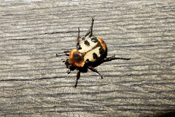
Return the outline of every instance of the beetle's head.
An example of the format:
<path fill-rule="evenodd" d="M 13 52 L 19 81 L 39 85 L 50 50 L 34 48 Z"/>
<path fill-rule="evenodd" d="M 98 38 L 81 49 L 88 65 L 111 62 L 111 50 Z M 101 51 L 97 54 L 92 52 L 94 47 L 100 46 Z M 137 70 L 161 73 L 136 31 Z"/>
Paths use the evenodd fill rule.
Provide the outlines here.
<path fill-rule="evenodd" d="M 71 64 L 69 59 L 65 60 L 67 61 L 63 61 L 68 69 L 69 69 L 67 73 L 70 73 L 71 70 L 72 72 L 75 68 L 75 66 Z"/>

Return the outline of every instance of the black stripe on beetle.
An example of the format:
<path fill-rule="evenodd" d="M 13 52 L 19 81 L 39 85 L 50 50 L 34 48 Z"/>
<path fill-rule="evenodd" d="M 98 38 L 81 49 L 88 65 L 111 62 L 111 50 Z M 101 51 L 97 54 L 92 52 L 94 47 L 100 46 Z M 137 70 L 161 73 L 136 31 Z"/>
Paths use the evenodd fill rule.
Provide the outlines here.
<path fill-rule="evenodd" d="M 90 44 L 86 39 L 84 42 L 85 45 L 90 46 Z"/>
<path fill-rule="evenodd" d="M 96 53 L 93 53 L 93 58 L 95 59 L 99 58 L 98 57 Z"/>
<path fill-rule="evenodd" d="M 83 48 L 79 45 L 77 47 L 78 50 Z"/>
<path fill-rule="evenodd" d="M 104 54 L 104 50 L 103 47 L 100 47 L 99 51 L 102 56 Z"/>
<path fill-rule="evenodd" d="M 91 41 L 96 43 L 97 41 L 98 43 L 98 39 L 95 37 L 91 39 Z"/>

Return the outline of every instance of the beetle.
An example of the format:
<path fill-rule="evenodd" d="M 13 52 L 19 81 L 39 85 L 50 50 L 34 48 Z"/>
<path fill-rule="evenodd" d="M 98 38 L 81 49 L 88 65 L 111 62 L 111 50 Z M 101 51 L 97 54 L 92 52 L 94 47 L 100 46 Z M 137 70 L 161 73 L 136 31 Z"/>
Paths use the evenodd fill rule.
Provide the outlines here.
<path fill-rule="evenodd" d="M 98 73 L 102 80 L 103 78 L 103 76 L 94 68 L 97 66 L 103 63 L 104 62 L 111 61 L 117 59 L 130 60 L 130 58 L 123 58 L 115 57 L 115 55 L 111 56 L 112 57 L 107 57 L 107 46 L 106 44 L 101 38 L 93 36 L 93 30 L 94 18 L 92 18 L 92 20 L 90 28 L 88 32 L 81 38 L 80 36 L 80 30 L 78 27 L 78 35 L 76 45 L 76 49 L 74 49 L 70 51 L 64 51 L 65 55 L 69 56 L 69 59 L 67 59 L 63 61 L 68 69 L 67 73 L 69 74 L 72 71 L 77 70 L 77 76 L 75 84 L 75 88 L 77 87 L 78 81 L 80 77 L 80 73 L 83 72 L 87 72 L 88 70 L 89 69 L 94 72 Z M 80 40 L 81 39 L 81 42 Z"/>

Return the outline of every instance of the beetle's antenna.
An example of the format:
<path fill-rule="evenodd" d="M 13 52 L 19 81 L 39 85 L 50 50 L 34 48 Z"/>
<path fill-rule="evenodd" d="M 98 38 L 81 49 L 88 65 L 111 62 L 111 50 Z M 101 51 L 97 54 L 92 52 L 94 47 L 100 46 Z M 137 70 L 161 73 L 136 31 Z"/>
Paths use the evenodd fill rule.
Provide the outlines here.
<path fill-rule="evenodd" d="M 71 72 L 69 68 L 67 71 L 67 74 L 70 74 Z"/>

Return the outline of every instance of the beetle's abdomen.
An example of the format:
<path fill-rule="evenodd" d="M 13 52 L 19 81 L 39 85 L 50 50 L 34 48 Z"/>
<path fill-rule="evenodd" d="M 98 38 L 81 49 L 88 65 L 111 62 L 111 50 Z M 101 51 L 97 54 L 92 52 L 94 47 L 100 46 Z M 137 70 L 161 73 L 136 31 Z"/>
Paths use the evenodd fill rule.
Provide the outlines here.
<path fill-rule="evenodd" d="M 77 50 L 81 53 L 84 53 L 84 61 L 95 62 L 102 58 L 102 57 L 106 57 L 107 53 L 107 47 L 104 41 L 101 39 L 97 37 L 91 37 L 93 38 L 88 37 L 81 41 L 80 45 L 81 49 Z"/>

